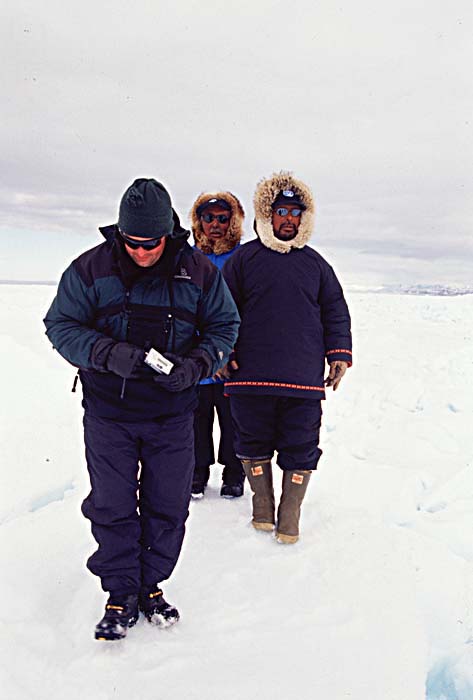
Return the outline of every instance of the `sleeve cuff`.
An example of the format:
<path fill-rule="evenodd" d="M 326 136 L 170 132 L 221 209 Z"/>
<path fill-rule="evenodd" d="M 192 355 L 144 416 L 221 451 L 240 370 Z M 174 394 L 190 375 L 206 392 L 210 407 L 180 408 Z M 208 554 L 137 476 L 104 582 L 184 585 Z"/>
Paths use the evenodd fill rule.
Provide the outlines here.
<path fill-rule="evenodd" d="M 330 350 L 327 350 L 326 353 L 327 362 L 332 362 L 338 360 L 343 361 L 348 363 L 348 367 L 352 365 L 352 351 L 347 349 L 334 349 Z"/>
<path fill-rule="evenodd" d="M 203 349 L 199 348 L 195 348 L 188 353 L 187 357 L 192 359 L 198 362 L 202 368 L 202 371 L 200 379 L 207 378 L 213 374 L 213 364 L 212 359 L 209 353 Z"/>

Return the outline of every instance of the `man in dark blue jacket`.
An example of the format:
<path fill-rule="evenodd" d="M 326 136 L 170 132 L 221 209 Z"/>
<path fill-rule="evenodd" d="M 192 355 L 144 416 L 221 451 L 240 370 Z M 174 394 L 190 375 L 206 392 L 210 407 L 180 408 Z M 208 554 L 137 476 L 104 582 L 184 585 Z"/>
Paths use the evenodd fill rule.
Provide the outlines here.
<path fill-rule="evenodd" d="M 332 268 L 308 243 L 313 227 L 314 201 L 309 188 L 289 173 L 282 172 L 258 184 L 254 199 L 256 239 L 241 246 L 224 266 L 223 272 L 240 312 L 241 325 L 234 358 L 229 366 L 231 374 L 224 388 L 230 397 L 232 414 L 236 429 L 236 453 L 240 457 L 253 492 L 253 524 L 256 529 L 273 530 L 276 521 L 271 462 L 274 451 L 278 452 L 277 462 L 283 471 L 282 495 L 277 514 L 276 537 L 280 543 L 294 543 L 298 540 L 300 510 L 311 473 L 316 467 L 321 454 L 318 444 L 321 421 L 321 399 L 325 398 L 325 384 L 337 388 L 352 359 L 350 317 L 341 287 Z M 324 380 L 325 360 L 330 366 L 329 376 Z"/>
<path fill-rule="evenodd" d="M 109 595 L 104 617 L 95 628 L 96 639 L 120 639 L 137 620 L 140 609 L 151 623 L 166 627 L 179 619 L 178 611 L 164 600 L 159 583 L 170 577 L 178 558 L 184 536 L 194 464 L 193 415 L 197 402 L 197 383 L 204 377 L 213 375 L 229 355 L 236 338 L 239 320 L 237 310 L 219 270 L 187 243 L 188 232 L 181 227 L 165 187 L 153 179 L 137 179 L 127 190 L 121 199 L 118 224 L 101 229 L 106 241 L 81 255 L 63 273 L 56 296 L 45 318 L 48 338 L 61 355 L 79 369 L 83 392 L 85 447 L 91 490 L 81 509 L 90 522 L 99 549 L 88 559 L 88 568 L 101 578 L 102 587 Z M 159 374 L 144 361 L 152 356 L 151 349 L 164 354 L 174 364 L 170 374 Z"/>

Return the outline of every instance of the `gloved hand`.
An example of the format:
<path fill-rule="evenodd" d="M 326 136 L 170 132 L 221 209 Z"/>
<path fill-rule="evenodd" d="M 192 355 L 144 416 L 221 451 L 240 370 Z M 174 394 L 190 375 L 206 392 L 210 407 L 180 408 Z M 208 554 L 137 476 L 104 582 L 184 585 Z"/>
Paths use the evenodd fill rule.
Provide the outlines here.
<path fill-rule="evenodd" d="M 344 361 L 339 360 L 330 362 L 330 369 L 328 377 L 325 380 L 325 386 L 333 386 L 334 391 L 337 389 L 340 382 L 348 367 L 348 363 Z"/>
<path fill-rule="evenodd" d="M 181 357 L 171 353 L 165 353 L 165 357 L 175 364 L 169 375 L 161 374 L 154 377 L 154 381 L 168 391 L 173 392 L 177 392 L 182 391 L 192 386 L 197 384 L 202 377 L 203 371 L 203 367 L 201 363 L 189 357 Z"/>
<path fill-rule="evenodd" d="M 213 379 L 217 378 L 224 381 L 231 378 L 234 371 L 239 369 L 238 363 L 237 363 L 236 359 L 231 359 L 228 363 L 218 370 L 213 377 Z"/>
<path fill-rule="evenodd" d="M 136 378 L 138 374 L 138 371 L 143 362 L 145 354 L 141 348 L 126 342 L 116 342 L 111 348 L 106 361 L 106 368 L 110 371 L 125 379 Z"/>

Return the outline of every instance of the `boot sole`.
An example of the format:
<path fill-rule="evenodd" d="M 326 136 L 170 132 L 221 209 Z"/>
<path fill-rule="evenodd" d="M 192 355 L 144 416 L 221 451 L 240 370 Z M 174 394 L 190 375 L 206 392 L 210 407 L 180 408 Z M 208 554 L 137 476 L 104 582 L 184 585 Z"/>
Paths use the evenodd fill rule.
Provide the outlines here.
<path fill-rule="evenodd" d="M 117 641 L 125 638 L 128 630 L 136 624 L 138 620 L 138 617 L 131 619 L 126 627 L 123 627 L 123 632 L 115 632 L 112 630 L 95 630 L 95 640 L 100 641 Z"/>
<path fill-rule="evenodd" d="M 274 525 L 273 523 L 265 522 L 260 522 L 252 521 L 252 524 L 255 529 L 263 531 L 273 531 L 274 529 Z"/>
<path fill-rule="evenodd" d="M 109 633 L 106 636 L 102 633 L 95 633 L 95 640 L 100 641 L 118 641 L 125 638 L 126 636 L 126 631 L 125 634 Z"/>
<path fill-rule="evenodd" d="M 290 535 L 287 535 L 282 533 L 276 532 L 276 541 L 282 544 L 293 544 L 297 542 L 299 538 L 298 534 L 294 536 Z"/>

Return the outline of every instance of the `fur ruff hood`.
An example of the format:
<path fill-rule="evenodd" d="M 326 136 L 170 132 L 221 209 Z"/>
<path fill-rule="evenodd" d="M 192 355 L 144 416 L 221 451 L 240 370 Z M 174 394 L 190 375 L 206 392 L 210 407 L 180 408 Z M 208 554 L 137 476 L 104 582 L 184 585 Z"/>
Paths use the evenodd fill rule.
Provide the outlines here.
<path fill-rule="evenodd" d="M 236 196 L 229 192 L 206 193 L 199 194 L 190 212 L 190 219 L 196 247 L 206 254 L 215 253 L 213 254 L 220 255 L 233 249 L 240 242 L 243 232 L 242 227 L 245 214 L 242 205 Z M 223 200 L 231 207 L 230 216 L 230 223 L 225 238 L 215 241 L 208 240 L 203 231 L 201 222 L 196 212 L 198 207 L 203 203 L 213 198 Z"/>
<path fill-rule="evenodd" d="M 303 248 L 309 241 L 312 233 L 314 221 L 315 205 L 311 191 L 304 183 L 293 177 L 291 172 L 281 171 L 270 178 L 261 180 L 257 186 L 254 197 L 255 223 L 255 230 L 263 245 L 279 253 L 289 253 L 292 248 Z M 272 205 L 279 192 L 290 188 L 297 194 L 307 208 L 302 212 L 300 224 L 296 237 L 289 241 L 282 241 L 274 236 L 271 219 L 272 213 Z"/>

